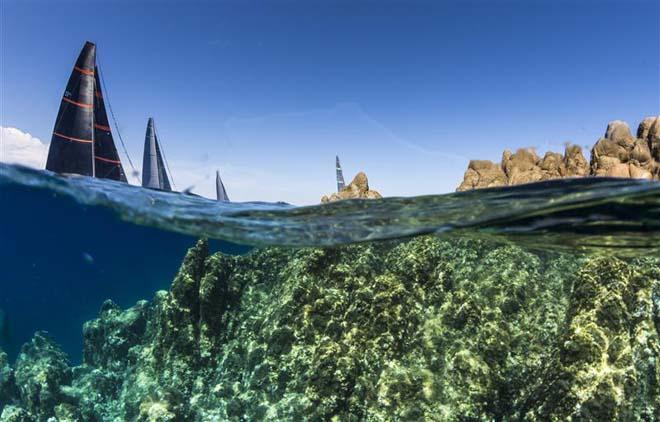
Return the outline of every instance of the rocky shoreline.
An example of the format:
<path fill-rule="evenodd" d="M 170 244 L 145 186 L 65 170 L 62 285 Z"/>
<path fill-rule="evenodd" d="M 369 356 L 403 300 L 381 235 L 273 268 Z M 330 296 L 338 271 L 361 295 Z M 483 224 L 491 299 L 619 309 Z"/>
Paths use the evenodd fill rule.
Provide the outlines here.
<path fill-rule="evenodd" d="M 333 249 L 262 249 L 245 256 L 209 255 L 207 243 L 202 240 L 188 252 L 169 292 L 159 291 L 151 302 L 142 301 L 124 311 L 109 301 L 103 304 L 98 318 L 84 324 L 84 363 L 74 367 L 46 333 L 37 333 L 11 365 L 0 351 L 0 421 L 115 421 L 367 420 L 376 421 L 403 420 L 652 420 L 660 418 L 660 258 L 624 260 L 600 256 L 539 255 L 514 246 L 463 240 L 447 241 L 428 236 L 406 241 L 350 246 Z"/>
<path fill-rule="evenodd" d="M 638 126 L 637 137 L 633 136 L 627 123 L 618 120 L 609 123 L 604 137 L 598 140 L 591 150 L 591 159 L 590 164 L 585 158 L 580 147 L 575 145 L 567 146 L 563 155 L 555 152 L 548 152 L 540 158 L 533 149 L 520 149 L 515 153 L 505 150 L 499 164 L 485 160 L 471 160 L 457 191 L 522 184 L 558 178 L 596 176 L 635 178 L 654 180 L 660 180 L 660 117 L 646 117 Z"/>

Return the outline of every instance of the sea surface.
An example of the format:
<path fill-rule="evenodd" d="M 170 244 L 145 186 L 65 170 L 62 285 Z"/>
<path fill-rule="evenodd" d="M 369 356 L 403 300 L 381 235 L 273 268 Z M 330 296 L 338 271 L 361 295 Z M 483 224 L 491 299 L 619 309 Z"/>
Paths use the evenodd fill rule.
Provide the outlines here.
<path fill-rule="evenodd" d="M 284 203 L 224 203 L 189 194 L 162 192 L 105 180 L 76 176 L 64 176 L 13 165 L 0 164 L 0 346 L 13 357 L 36 330 L 46 330 L 61 345 L 74 362 L 79 361 L 82 347 L 82 323 L 95 317 L 104 300 L 111 299 L 122 307 L 129 307 L 138 300 L 151 299 L 157 290 L 169 287 L 187 249 L 200 237 L 210 237 L 212 249 L 231 254 L 246 254 L 254 247 L 276 246 L 297 247 L 328 247 L 432 234 L 446 237 L 481 238 L 524 245 L 528 249 L 635 257 L 660 255 L 660 183 L 643 181 L 601 178 L 558 180 L 520 186 L 449 194 L 364 201 L 345 201 L 324 205 L 299 207 Z"/>

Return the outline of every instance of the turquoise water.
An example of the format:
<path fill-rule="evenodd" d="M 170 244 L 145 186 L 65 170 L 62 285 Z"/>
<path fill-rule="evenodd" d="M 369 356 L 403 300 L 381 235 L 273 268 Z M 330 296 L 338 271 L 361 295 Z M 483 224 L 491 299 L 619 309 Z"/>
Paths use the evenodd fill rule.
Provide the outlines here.
<path fill-rule="evenodd" d="M 658 256 L 660 251 L 660 183 L 613 179 L 584 179 L 562 180 L 502 189 L 493 189 L 442 195 L 363 201 L 348 201 L 316 206 L 298 207 L 284 203 L 224 203 L 192 195 L 156 191 L 100 179 L 74 176 L 64 177 L 23 167 L 1 164 L 0 170 L 2 285 L 0 300 L 5 335 L 1 336 L 2 346 L 12 354 L 39 329 L 49 331 L 75 361 L 80 357 L 82 324 L 95 316 L 102 302 L 109 298 L 126 308 L 141 299 L 150 299 L 156 290 L 168 288 L 186 250 L 200 237 L 215 239 L 211 248 L 232 254 L 247 253 L 252 246 L 327 247 L 435 233 L 445 237 L 486 238 L 523 245 L 532 249 L 638 256 Z"/>

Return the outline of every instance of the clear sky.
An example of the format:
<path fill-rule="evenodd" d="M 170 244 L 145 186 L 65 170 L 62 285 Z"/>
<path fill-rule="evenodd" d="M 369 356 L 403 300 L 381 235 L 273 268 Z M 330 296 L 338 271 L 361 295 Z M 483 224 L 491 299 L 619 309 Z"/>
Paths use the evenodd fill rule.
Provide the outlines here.
<path fill-rule="evenodd" d="M 660 8 L 658 0 L 356 1 L 60 1 L 2 0 L 2 67 L 1 84 L 2 126 L 17 128 L 49 143 L 60 99 L 75 59 L 86 39 L 97 43 L 98 60 L 121 131 L 135 165 L 140 168 L 146 118 L 153 115 L 178 189 L 194 185 L 197 192 L 213 194 L 213 170 L 219 167 L 232 200 L 282 200 L 300 204 L 317 202 L 322 194 L 334 191 L 334 155 L 341 156 L 347 179 L 361 169 L 368 173 L 372 187 L 387 196 L 441 193 L 455 190 L 471 157 L 498 160 L 503 149 L 529 148 L 562 150 L 565 141 L 591 146 L 604 131 L 608 120 L 626 119 L 634 129 L 643 116 L 660 114 Z"/>

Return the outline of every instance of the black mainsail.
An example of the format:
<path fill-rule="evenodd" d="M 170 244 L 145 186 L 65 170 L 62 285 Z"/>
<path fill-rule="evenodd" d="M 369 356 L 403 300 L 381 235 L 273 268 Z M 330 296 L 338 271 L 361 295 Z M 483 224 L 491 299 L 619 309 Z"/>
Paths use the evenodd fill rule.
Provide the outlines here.
<path fill-rule="evenodd" d="M 94 77 L 95 81 L 94 116 L 94 142 L 95 176 L 98 178 L 105 178 L 127 182 L 126 176 L 114 142 L 109 124 L 105 106 L 103 94 L 99 80 L 100 77 L 98 67 L 95 67 Z"/>
<path fill-rule="evenodd" d="M 230 201 L 223 183 L 220 176 L 219 171 L 216 171 L 216 188 L 217 200 L 220 201 Z"/>
<path fill-rule="evenodd" d="M 127 182 L 114 142 L 106 113 L 96 60 L 96 45 L 90 42 L 86 42 L 78 58 L 68 81 L 61 103 L 53 132 L 46 165 L 46 169 L 60 173 L 70 173 Z"/>
<path fill-rule="evenodd" d="M 78 58 L 68 81 L 65 92 L 62 98 L 52 136 L 46 165 L 46 169 L 60 173 L 72 173 L 90 176 L 94 176 L 95 165 L 94 154 L 94 77 L 96 46 L 90 42 L 86 42 Z"/>
<path fill-rule="evenodd" d="M 172 191 L 164 162 L 163 157 L 155 129 L 153 118 L 149 118 L 145 138 L 142 175 L 142 186 L 144 187 L 168 191 Z"/>
<path fill-rule="evenodd" d="M 336 171 L 337 191 L 339 192 L 343 190 L 345 186 L 345 182 L 344 180 L 343 173 L 338 156 L 336 156 Z"/>

